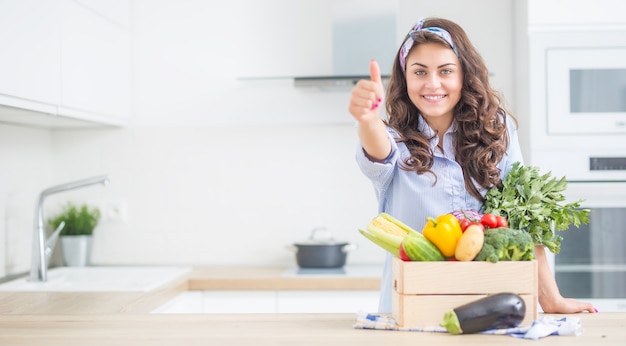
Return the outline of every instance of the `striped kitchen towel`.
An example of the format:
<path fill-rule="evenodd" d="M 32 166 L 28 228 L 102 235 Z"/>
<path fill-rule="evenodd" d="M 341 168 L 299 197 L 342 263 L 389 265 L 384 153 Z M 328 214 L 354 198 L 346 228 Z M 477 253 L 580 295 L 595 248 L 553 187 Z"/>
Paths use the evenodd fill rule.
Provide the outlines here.
<path fill-rule="evenodd" d="M 556 318 L 552 316 L 545 316 L 531 323 L 531 326 L 502 329 L 487 330 L 480 334 L 507 335 L 519 338 L 530 339 L 535 340 L 552 335 L 558 335 L 577 336 L 583 334 L 582 324 L 580 318 L 574 317 L 568 317 Z M 357 321 L 354 325 L 354 328 L 361 329 L 373 329 L 384 330 L 407 331 L 430 332 L 438 332 L 447 333 L 446 329 L 440 326 L 435 326 L 423 328 L 403 328 L 399 327 L 394 319 L 389 314 L 374 314 L 361 311 L 357 313 Z"/>

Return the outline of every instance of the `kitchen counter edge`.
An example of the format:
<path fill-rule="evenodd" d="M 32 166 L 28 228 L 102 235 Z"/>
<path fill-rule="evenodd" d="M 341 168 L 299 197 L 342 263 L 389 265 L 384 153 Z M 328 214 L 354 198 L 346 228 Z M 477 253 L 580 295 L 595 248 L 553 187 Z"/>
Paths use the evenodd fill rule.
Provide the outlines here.
<path fill-rule="evenodd" d="M 154 290 L 145 292 L 0 292 L 0 315 L 79 314 L 148 314 L 160 306 L 184 291 L 193 290 L 355 290 L 380 290 L 380 277 L 358 277 L 335 275 L 324 275 L 304 276 L 284 275 L 286 268 L 272 267 L 253 268 L 247 267 L 196 267 L 189 273 Z"/>

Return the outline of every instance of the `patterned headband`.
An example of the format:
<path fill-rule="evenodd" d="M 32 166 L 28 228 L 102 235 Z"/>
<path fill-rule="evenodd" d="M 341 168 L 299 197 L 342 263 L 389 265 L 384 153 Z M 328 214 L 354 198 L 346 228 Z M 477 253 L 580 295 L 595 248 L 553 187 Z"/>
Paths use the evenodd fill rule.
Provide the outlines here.
<path fill-rule="evenodd" d="M 406 60 L 408 54 L 414 43 L 414 39 L 416 34 L 422 31 L 426 31 L 434 34 L 440 37 L 446 41 L 450 45 L 458 58 L 459 55 L 456 46 L 452 41 L 450 33 L 444 29 L 437 27 L 431 27 L 423 28 L 424 19 L 420 19 L 413 29 L 409 32 L 409 36 L 402 46 L 399 55 L 399 61 L 403 72 L 405 72 L 405 68 Z"/>

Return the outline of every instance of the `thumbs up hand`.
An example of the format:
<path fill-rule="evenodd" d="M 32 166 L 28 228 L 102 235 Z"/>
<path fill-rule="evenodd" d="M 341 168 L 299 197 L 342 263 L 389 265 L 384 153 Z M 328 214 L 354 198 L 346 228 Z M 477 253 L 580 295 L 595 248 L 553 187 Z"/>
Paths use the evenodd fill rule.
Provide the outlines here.
<path fill-rule="evenodd" d="M 379 114 L 380 108 L 383 104 L 383 85 L 379 65 L 374 59 L 370 63 L 370 80 L 359 80 L 352 91 L 349 106 L 349 112 L 358 122 L 369 122 L 379 118 Z"/>

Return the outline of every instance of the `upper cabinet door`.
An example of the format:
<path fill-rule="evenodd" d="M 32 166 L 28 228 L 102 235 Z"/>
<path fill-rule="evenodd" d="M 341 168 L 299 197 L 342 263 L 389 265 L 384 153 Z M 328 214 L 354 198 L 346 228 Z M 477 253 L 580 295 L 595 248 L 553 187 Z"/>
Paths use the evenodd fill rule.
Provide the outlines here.
<path fill-rule="evenodd" d="M 21 0 L 19 1 L 0 1 L 0 46 L 2 50 L 0 57 L 0 103 L 6 105 L 19 108 L 27 108 L 46 113 L 55 113 L 59 101 L 60 67 L 60 39 L 58 15 L 58 7 L 56 1 Z"/>
<path fill-rule="evenodd" d="M 130 52 L 131 46 L 129 28 L 118 21 L 97 12 L 97 9 L 88 7 L 89 2 L 79 2 L 64 0 L 61 15 L 61 56 L 61 98 L 59 113 L 63 115 L 81 117 L 103 122 L 124 124 L 130 116 L 131 93 L 130 84 L 131 72 L 130 68 L 131 64 Z M 120 10 L 129 11 L 128 7 L 120 6 Z"/>
<path fill-rule="evenodd" d="M 611 27 L 626 25 L 626 17 L 624 14 L 624 4 L 623 0 L 609 0 L 577 1 L 573 4 L 571 0 L 527 0 L 527 18 L 529 27 L 535 29 L 554 29 L 563 31 L 563 27 L 579 26 L 584 27 L 612 26 Z"/>
<path fill-rule="evenodd" d="M 127 29 L 130 29 L 130 4 L 129 0 L 73 0 L 77 3 L 95 12 L 120 26 Z"/>

